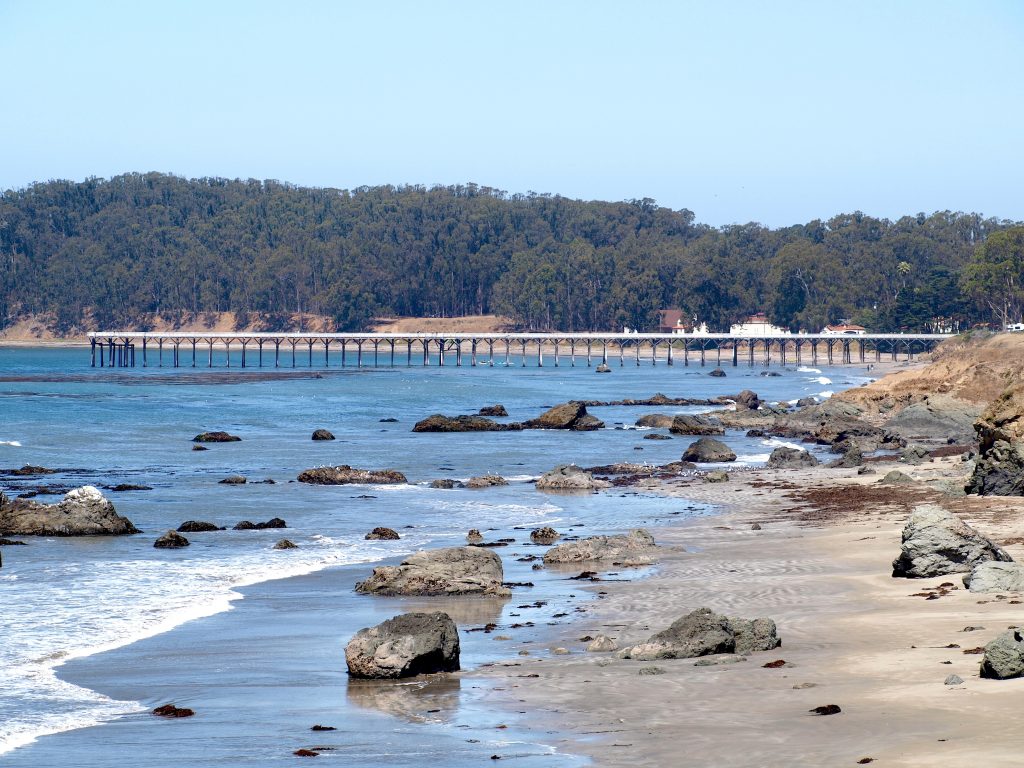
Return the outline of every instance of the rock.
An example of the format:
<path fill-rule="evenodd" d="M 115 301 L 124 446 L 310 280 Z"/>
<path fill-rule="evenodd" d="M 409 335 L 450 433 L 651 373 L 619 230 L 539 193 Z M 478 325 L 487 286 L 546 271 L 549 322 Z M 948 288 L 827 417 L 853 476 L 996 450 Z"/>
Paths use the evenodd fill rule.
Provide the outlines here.
<path fill-rule="evenodd" d="M 843 454 L 840 458 L 828 463 L 828 468 L 854 468 L 864 466 L 864 461 L 863 452 L 858 446 L 850 446 Z"/>
<path fill-rule="evenodd" d="M 312 441 L 331 441 L 336 439 L 333 433 L 325 429 L 316 429 L 312 434 Z"/>
<path fill-rule="evenodd" d="M 816 398 L 811 396 L 798 399 L 795 404 L 797 408 L 806 408 L 812 406 L 817 405 L 818 402 Z"/>
<path fill-rule="evenodd" d="M 397 423 L 399 419 L 392 417 L 386 417 L 378 420 L 379 423 Z"/>
<path fill-rule="evenodd" d="M 26 464 L 19 468 L 3 471 L 2 474 L 17 477 L 28 477 L 40 475 L 56 474 L 58 470 L 48 468 L 36 465 Z"/>
<path fill-rule="evenodd" d="M 645 414 L 635 421 L 635 426 L 639 427 L 662 428 L 669 428 L 671 427 L 675 417 L 665 414 L 656 414 Z"/>
<path fill-rule="evenodd" d="M 484 475 L 471 478 L 464 483 L 464 487 L 472 489 L 479 489 L 498 486 L 505 486 L 509 485 L 508 481 L 504 478 L 498 475 Z"/>
<path fill-rule="evenodd" d="M 798 411 L 778 418 L 772 433 L 780 436 L 811 441 L 820 444 L 832 445 L 847 440 L 853 440 L 875 448 L 890 439 L 883 430 L 863 420 L 864 411 L 860 406 L 830 399 L 821 403 L 802 408 Z"/>
<path fill-rule="evenodd" d="M 735 653 L 744 655 L 754 652 L 772 650 L 780 646 L 781 642 L 777 634 L 777 628 L 775 622 L 768 618 L 758 618 L 750 620 L 731 616 L 729 620 L 732 626 L 735 639 Z"/>
<path fill-rule="evenodd" d="M 387 620 L 374 627 L 361 629 L 346 646 L 345 655 L 349 675 L 358 678 L 387 679 L 410 677 L 415 675 L 457 671 L 460 667 L 460 647 L 457 627 L 448 614 L 441 612 L 428 613 L 406 613 Z"/>
<path fill-rule="evenodd" d="M 403 484 L 408 482 L 404 474 L 393 469 L 371 470 L 355 469 L 347 465 L 340 465 L 332 467 L 321 467 L 303 471 L 298 477 L 298 481 L 303 483 L 325 485 L 366 484 Z"/>
<path fill-rule="evenodd" d="M 194 451 L 207 451 L 209 450 L 206 446 L 198 444 L 196 444 L 192 446 L 191 450 Z"/>
<path fill-rule="evenodd" d="M 219 481 L 219 484 L 238 485 L 246 484 L 248 479 L 243 476 L 238 475 L 234 475 L 223 479 Z"/>
<path fill-rule="evenodd" d="M 497 404 L 492 406 L 486 406 L 481 408 L 478 413 L 482 416 L 499 417 L 507 417 L 508 413 L 505 407 L 501 404 Z"/>
<path fill-rule="evenodd" d="M 181 708 L 177 707 L 173 704 L 166 704 L 152 710 L 152 714 L 163 717 L 172 718 L 181 718 L 194 716 L 194 710 L 187 708 Z"/>
<path fill-rule="evenodd" d="M 233 527 L 233 530 L 257 530 L 287 528 L 287 525 L 283 519 L 275 517 L 265 522 L 255 523 L 245 520 L 241 521 Z"/>
<path fill-rule="evenodd" d="M 183 536 L 173 530 L 168 530 L 154 542 L 154 548 L 181 548 L 189 546 L 190 542 Z"/>
<path fill-rule="evenodd" d="M 706 417 L 691 415 L 679 415 L 674 417 L 669 429 L 673 434 L 692 435 L 699 436 L 724 435 L 725 429 L 721 426 L 713 423 Z"/>
<path fill-rule="evenodd" d="M 963 679 L 955 674 L 951 674 L 944 680 L 944 685 L 950 686 L 963 684 Z"/>
<path fill-rule="evenodd" d="M 759 396 L 753 391 L 747 389 L 740 392 L 735 398 L 736 410 L 756 410 L 760 407 L 761 403 Z"/>
<path fill-rule="evenodd" d="M 832 704 L 819 706 L 809 710 L 810 713 L 821 716 L 833 715 L 841 713 L 841 709 L 838 705 Z"/>
<path fill-rule="evenodd" d="M 719 666 L 744 662 L 747 660 L 745 657 L 732 655 L 726 655 L 713 658 L 702 658 L 695 662 L 694 667 L 700 667 Z"/>
<path fill-rule="evenodd" d="M 588 472 L 573 464 L 566 464 L 558 466 L 541 476 L 536 483 L 537 490 L 556 491 L 592 491 L 597 489 L 608 488 L 611 484 L 605 480 L 597 480 Z"/>
<path fill-rule="evenodd" d="M 241 438 L 223 431 L 214 431 L 210 432 L 205 432 L 198 435 L 193 438 L 193 442 L 198 443 L 220 443 L 241 441 Z"/>
<path fill-rule="evenodd" d="M 897 485 L 900 484 L 911 484 L 915 482 L 911 477 L 898 470 L 890 470 L 881 480 L 877 481 L 881 484 Z"/>
<path fill-rule="evenodd" d="M 762 530 L 762 526 L 760 524 L 755 522 L 751 525 L 750 530 L 757 531 Z"/>
<path fill-rule="evenodd" d="M 531 531 L 530 536 L 531 541 L 536 544 L 546 545 L 550 545 L 561 536 L 555 529 L 545 526 Z"/>
<path fill-rule="evenodd" d="M 467 542 L 471 544 L 477 544 L 482 543 L 484 539 L 480 531 L 474 528 L 475 529 L 470 529 L 467 533 Z"/>
<path fill-rule="evenodd" d="M 189 520 L 183 523 L 177 528 L 177 532 L 182 533 L 192 533 L 218 531 L 225 529 L 209 522 Z"/>
<path fill-rule="evenodd" d="M 356 586 L 356 592 L 379 595 L 455 595 L 478 594 L 508 596 L 512 592 L 503 585 L 503 570 L 500 558 L 492 550 L 476 547 L 455 547 L 435 550 L 415 552 L 398 566 L 381 566 L 374 568 L 371 576 Z"/>
<path fill-rule="evenodd" d="M 565 563 L 575 563 L 593 561 L 608 561 L 619 562 L 624 565 L 650 564 L 657 559 L 656 545 L 653 538 L 646 530 L 637 529 L 627 534 L 588 537 L 577 541 L 563 543 L 548 550 L 544 557 L 544 564 Z"/>
<path fill-rule="evenodd" d="M 644 435 L 643 439 L 648 440 L 672 440 L 671 436 L 658 433 L 649 433 L 651 434 Z"/>
<path fill-rule="evenodd" d="M 1008 562 L 1012 559 L 1001 549 L 950 512 L 934 504 L 923 504 L 915 507 L 902 533 L 902 552 L 893 562 L 893 577 L 923 578 L 970 571 L 981 562 L 991 560 Z"/>
<path fill-rule="evenodd" d="M 1008 679 L 1024 676 L 1024 637 L 1019 629 L 1012 629 L 1003 633 L 986 645 L 979 673 L 982 678 L 997 679 Z"/>
<path fill-rule="evenodd" d="M 920 445 L 911 445 L 904 450 L 901 454 L 900 460 L 906 463 L 915 465 L 923 463 L 928 457 L 929 449 Z"/>
<path fill-rule="evenodd" d="M 707 374 L 712 377 L 726 377 L 726 373 L 721 367 L 717 367 Z"/>
<path fill-rule="evenodd" d="M 602 428 L 604 424 L 587 413 L 586 406 L 581 402 L 571 401 L 550 408 L 538 418 L 525 422 L 523 427 L 533 429 L 561 429 L 577 431 L 590 431 Z"/>
<path fill-rule="evenodd" d="M 988 560 L 978 563 L 963 579 L 963 583 L 971 592 L 980 593 L 1003 592 L 1024 592 L 1024 565 L 1016 562 L 1006 562 L 994 560 Z"/>
<path fill-rule="evenodd" d="M 557 647 L 551 650 L 553 655 L 569 655 L 570 651 L 566 648 L 562 647 Z"/>
<path fill-rule="evenodd" d="M 957 443 L 972 443 L 975 437 L 974 423 L 981 417 L 981 407 L 947 395 L 928 395 L 922 402 L 909 404 L 886 423 L 886 428 L 906 439 L 923 439 L 943 442 L 951 438 Z"/>
<path fill-rule="evenodd" d="M 273 549 L 276 550 L 282 550 L 297 549 L 298 545 L 288 539 L 280 539 L 274 544 Z"/>
<path fill-rule="evenodd" d="M 601 363 L 595 369 L 597 373 L 611 373 L 611 367 L 605 363 Z"/>
<path fill-rule="evenodd" d="M 416 423 L 413 428 L 412 432 L 478 432 L 501 431 L 518 431 L 523 429 L 523 425 L 516 423 L 500 423 L 479 415 L 462 415 L 450 417 L 440 414 L 434 414 Z"/>
<path fill-rule="evenodd" d="M 124 483 L 111 486 L 107 488 L 113 492 L 145 491 L 154 490 L 151 486 L 133 484 Z"/>
<path fill-rule="evenodd" d="M 783 446 L 780 446 L 773 449 L 770 455 L 766 466 L 771 469 L 788 468 L 804 468 L 818 466 L 819 462 L 815 457 L 805 450 Z"/>
<path fill-rule="evenodd" d="M 717 483 L 728 482 L 730 478 L 728 473 L 724 470 L 713 470 L 708 472 L 704 476 L 704 482 L 709 483 Z"/>
<path fill-rule="evenodd" d="M 618 650 L 618 643 L 610 637 L 602 634 L 597 636 L 587 647 L 587 652 L 609 652 Z"/>
<path fill-rule="evenodd" d="M 780 645 L 774 621 L 764 618 L 750 620 L 719 615 L 707 608 L 700 608 L 678 619 L 667 629 L 654 635 L 644 643 L 621 651 L 619 657 L 646 660 L 677 658 L 686 658 L 725 653 L 747 654 L 756 651 L 772 650 Z"/>
<path fill-rule="evenodd" d="M 0 492 L 0 535 L 47 536 L 119 535 L 139 533 L 138 529 L 126 518 L 118 515 L 112 503 L 104 497 L 100 491 L 92 486 L 83 486 L 67 492 L 59 503 L 48 505 L 25 499 L 11 500 Z"/>
<path fill-rule="evenodd" d="M 656 666 L 644 666 L 638 670 L 637 674 L 641 676 L 653 676 L 666 674 L 666 669 Z"/>
<path fill-rule="evenodd" d="M 763 377 L 781 377 L 781 374 L 775 371 L 762 371 L 759 375 Z"/>
<path fill-rule="evenodd" d="M 26 545 L 26 542 L 22 541 L 9 539 L 5 538 L 0 538 L 0 546 L 11 546 Z"/>
<path fill-rule="evenodd" d="M 710 437 L 702 437 L 687 447 L 681 457 L 682 461 L 690 461 L 699 463 L 722 462 L 736 461 L 737 456 L 730 448 L 720 441 Z"/>
<path fill-rule="evenodd" d="M 435 489 L 453 489 L 458 486 L 461 486 L 461 483 L 457 483 L 453 479 L 443 478 L 441 479 L 436 479 L 430 482 L 429 487 Z"/>
<path fill-rule="evenodd" d="M 392 529 L 387 527 L 375 527 L 371 532 L 367 533 L 364 537 L 365 540 L 400 540 L 400 535 Z"/>
<path fill-rule="evenodd" d="M 318 751 L 302 748 L 296 750 L 292 753 L 294 756 L 305 757 L 316 757 L 320 756 Z"/>
<path fill-rule="evenodd" d="M 976 463 L 971 477 L 964 490 L 970 494 L 1002 496 L 1024 496 L 1024 441 L 1010 442 L 998 440 L 982 451 Z"/>

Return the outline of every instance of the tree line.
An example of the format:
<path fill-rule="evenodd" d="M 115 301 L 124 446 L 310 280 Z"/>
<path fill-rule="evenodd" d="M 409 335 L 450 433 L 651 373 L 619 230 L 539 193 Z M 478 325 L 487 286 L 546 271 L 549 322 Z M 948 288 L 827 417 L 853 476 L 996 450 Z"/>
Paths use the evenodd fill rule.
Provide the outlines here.
<path fill-rule="evenodd" d="M 156 316 L 172 319 L 233 310 L 243 324 L 254 312 L 270 327 L 286 327 L 296 313 L 330 316 L 338 330 L 360 330 L 378 316 L 449 316 L 496 313 L 510 316 L 523 330 L 655 329 L 658 309 L 677 307 L 716 331 L 757 310 L 789 329 L 818 331 L 825 323 L 848 319 L 876 331 L 924 331 L 943 324 L 1018 321 L 1024 298 L 1024 230 L 1018 223 L 947 211 L 886 220 L 856 212 L 774 230 L 754 223 L 716 228 L 696 222 L 692 211 L 667 209 L 648 199 L 619 202 L 584 201 L 543 194 L 514 194 L 478 185 L 364 187 L 353 190 L 305 188 L 275 181 L 179 178 L 168 174 L 130 174 L 110 178 L 38 183 L 0 195 L 0 324 L 29 315 L 48 316 L 57 332 L 91 326 L 144 327 Z"/>

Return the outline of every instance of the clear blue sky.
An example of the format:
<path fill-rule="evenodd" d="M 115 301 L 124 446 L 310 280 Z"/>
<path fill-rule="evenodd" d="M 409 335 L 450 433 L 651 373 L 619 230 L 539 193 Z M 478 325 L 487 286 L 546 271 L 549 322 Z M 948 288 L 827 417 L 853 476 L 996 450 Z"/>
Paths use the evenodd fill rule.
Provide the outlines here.
<path fill-rule="evenodd" d="M 1024 3 L 1013 0 L 670 2 L 536 1 L 302 2 L 0 0 L 0 49 L 3 75 L 0 108 L 0 189 L 21 188 L 35 181 L 157 170 L 188 176 L 272 178 L 304 185 L 346 188 L 385 183 L 476 183 L 516 192 L 549 192 L 588 199 L 654 198 L 664 206 L 693 209 L 699 220 L 716 225 L 752 221 L 778 226 L 855 210 L 886 217 L 948 209 L 1024 220 Z"/>

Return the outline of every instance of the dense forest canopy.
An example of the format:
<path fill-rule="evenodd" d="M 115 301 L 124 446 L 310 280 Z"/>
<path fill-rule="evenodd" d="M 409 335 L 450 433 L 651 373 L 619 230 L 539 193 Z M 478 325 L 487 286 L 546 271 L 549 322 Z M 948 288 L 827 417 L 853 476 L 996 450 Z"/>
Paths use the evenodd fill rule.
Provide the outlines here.
<path fill-rule="evenodd" d="M 152 173 L 76 182 L 51 180 L 0 196 L 0 325 L 28 315 L 50 316 L 59 332 L 82 326 L 144 327 L 155 316 L 178 318 L 210 312 L 235 311 L 242 323 L 251 313 L 284 325 L 296 312 L 330 316 L 338 329 L 358 329 L 380 315 L 443 316 L 501 313 L 530 330 L 656 329 L 658 309 L 677 307 L 716 330 L 758 310 L 785 327 L 817 331 L 827 322 L 849 319 L 876 331 L 927 331 L 945 324 L 1017 320 L 1024 288 L 1024 233 L 1011 222 L 947 211 L 885 220 L 857 212 L 776 230 L 752 223 L 718 228 L 696 223 L 693 212 L 668 210 L 648 199 L 619 202 L 582 201 L 541 194 L 514 194 L 475 185 L 440 187 L 365 187 L 354 190 L 304 188 L 274 181 L 195 179 Z M 995 233 L 1002 233 L 986 251 L 985 242 Z"/>

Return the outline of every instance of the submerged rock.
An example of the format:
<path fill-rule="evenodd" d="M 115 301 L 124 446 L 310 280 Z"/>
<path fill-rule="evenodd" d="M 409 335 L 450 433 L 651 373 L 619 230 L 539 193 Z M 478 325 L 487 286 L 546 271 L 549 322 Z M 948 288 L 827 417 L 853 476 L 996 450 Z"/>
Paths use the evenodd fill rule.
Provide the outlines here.
<path fill-rule="evenodd" d="M 693 443 L 683 452 L 681 460 L 701 463 L 724 462 L 731 462 L 736 460 L 737 456 L 729 447 L 722 442 L 710 437 L 702 437 Z"/>
<path fill-rule="evenodd" d="M 183 536 L 173 530 L 168 530 L 154 542 L 154 548 L 181 548 L 189 546 L 190 542 Z"/>
<path fill-rule="evenodd" d="M 200 443 L 220 443 L 241 441 L 241 438 L 223 431 L 213 431 L 201 433 L 193 438 L 193 442 Z"/>
<path fill-rule="evenodd" d="M 273 547 L 274 550 L 284 550 L 297 549 L 299 546 L 290 540 L 285 538 L 286 539 L 281 539 L 276 542 Z"/>
<path fill-rule="evenodd" d="M 233 475 L 223 479 L 219 481 L 218 480 L 219 484 L 236 485 L 242 485 L 247 483 L 247 478 L 243 476 L 237 475 Z"/>
<path fill-rule="evenodd" d="M 708 376 L 715 377 L 726 377 L 726 372 L 722 368 L 718 367 L 708 373 Z"/>
<path fill-rule="evenodd" d="M 474 528 L 469 530 L 466 537 L 469 544 L 479 544 L 483 542 L 484 538 L 479 530 Z"/>
<path fill-rule="evenodd" d="M 177 532 L 182 533 L 189 533 L 208 532 L 226 530 L 210 522 L 189 520 L 184 522 L 177 528 Z"/>
<path fill-rule="evenodd" d="M 462 484 L 447 478 L 440 479 L 436 479 L 430 482 L 429 487 L 435 489 L 453 489 L 457 487 L 461 487 Z"/>
<path fill-rule="evenodd" d="M 505 486 L 509 485 L 508 481 L 504 478 L 498 475 L 484 475 L 471 478 L 464 483 L 464 487 L 472 489 L 479 489 L 497 486 Z"/>
<path fill-rule="evenodd" d="M 523 425 L 516 423 L 499 423 L 480 415 L 470 415 L 448 416 L 440 414 L 433 414 L 415 424 L 412 431 L 421 433 L 430 432 L 478 432 L 501 431 L 518 431 L 523 429 Z"/>
<path fill-rule="evenodd" d="M 356 586 L 356 591 L 361 593 L 390 596 L 397 595 L 462 595 L 477 594 L 507 596 L 511 594 L 510 590 L 503 586 L 503 570 L 500 557 L 491 550 L 477 547 L 454 547 L 441 549 L 417 552 L 407 558 L 399 566 L 383 566 L 375 567 L 370 577 Z"/>
<path fill-rule="evenodd" d="M 360 484 L 403 484 L 408 482 L 405 475 L 393 469 L 375 470 L 354 469 L 346 464 L 332 467 L 319 467 L 303 471 L 297 478 L 299 482 L 310 484 L 331 485 Z"/>
<path fill-rule="evenodd" d="M 608 481 L 595 479 L 590 473 L 573 464 L 564 464 L 556 467 L 539 478 L 536 483 L 536 488 L 540 490 L 561 491 L 592 491 L 598 489 L 607 488 L 611 485 Z"/>
<path fill-rule="evenodd" d="M 0 492 L 0 535 L 47 536 L 119 535 L 139 533 L 138 529 L 126 518 L 118 515 L 112 503 L 104 497 L 100 491 L 92 486 L 82 486 L 66 493 L 61 501 L 55 504 L 43 504 L 27 499 L 10 499 Z"/>
<path fill-rule="evenodd" d="M 530 536 L 531 541 L 536 544 L 549 545 L 559 538 L 560 534 L 550 526 L 545 526 L 531 531 Z"/>
<path fill-rule="evenodd" d="M 333 433 L 325 429 L 320 428 L 313 431 L 311 439 L 314 441 L 331 441 L 336 439 Z"/>
<path fill-rule="evenodd" d="M 592 561 L 612 561 L 624 565 L 645 565 L 655 562 L 657 558 L 657 547 L 652 536 L 645 529 L 637 529 L 627 534 L 608 536 L 595 536 L 576 541 L 563 543 L 548 550 L 544 557 L 544 564 L 567 563 L 576 563 Z"/>
<path fill-rule="evenodd" d="M 398 540 L 402 537 L 394 530 L 387 527 L 375 527 L 372 531 L 366 534 L 364 538 L 366 540 Z"/>
<path fill-rule="evenodd" d="M 286 522 L 283 519 L 275 517 L 265 522 L 255 523 L 245 520 L 241 521 L 234 526 L 232 530 L 255 530 L 274 529 L 287 528 Z"/>
<path fill-rule="evenodd" d="M 893 562 L 893 577 L 922 578 L 969 571 L 982 562 L 992 560 L 1007 562 L 1012 560 L 1006 552 L 950 512 L 934 504 L 923 504 L 915 507 L 902 532 L 902 552 Z"/>
<path fill-rule="evenodd" d="M 460 645 L 457 627 L 448 614 L 441 612 L 428 613 L 406 613 L 387 620 L 374 627 L 361 629 L 346 646 L 345 653 L 349 676 L 358 678 L 391 679 L 432 673 L 457 671 L 460 667 Z"/>

